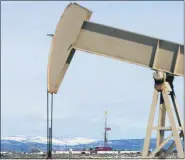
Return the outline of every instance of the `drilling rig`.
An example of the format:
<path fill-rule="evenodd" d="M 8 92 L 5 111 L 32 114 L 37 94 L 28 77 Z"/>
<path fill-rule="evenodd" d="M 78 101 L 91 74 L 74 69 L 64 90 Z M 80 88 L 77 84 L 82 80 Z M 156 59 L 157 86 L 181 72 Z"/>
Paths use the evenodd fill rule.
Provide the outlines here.
<path fill-rule="evenodd" d="M 105 122 L 104 135 L 104 147 L 107 147 L 108 146 L 107 142 L 108 144 L 108 131 L 112 130 L 111 129 L 110 127 L 107 127 L 107 111 L 105 111 Z"/>

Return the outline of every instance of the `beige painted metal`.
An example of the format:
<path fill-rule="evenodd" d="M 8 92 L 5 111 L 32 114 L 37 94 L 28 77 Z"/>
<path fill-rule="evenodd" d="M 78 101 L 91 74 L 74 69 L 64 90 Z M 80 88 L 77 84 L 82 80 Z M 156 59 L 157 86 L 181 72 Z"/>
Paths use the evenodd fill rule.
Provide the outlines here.
<path fill-rule="evenodd" d="M 168 96 L 168 92 L 164 90 L 162 92 L 164 100 L 165 106 L 166 106 L 166 110 L 168 115 L 171 126 L 174 139 L 175 143 L 179 158 L 184 158 L 183 146 L 182 145 L 180 137 L 178 131 L 176 123 L 174 117 L 172 109 Z"/>
<path fill-rule="evenodd" d="M 165 158 L 169 156 L 169 155 L 173 150 L 175 146 L 175 141 L 173 141 L 166 152 L 165 153 L 162 157 L 163 158 Z M 181 139 L 182 137 L 183 139 L 183 135 L 181 133 L 183 132 L 181 131 L 179 135 Z"/>
<path fill-rule="evenodd" d="M 173 129 L 170 127 L 153 127 L 153 130 L 158 130 L 171 131 Z M 184 130 L 183 129 L 182 127 L 178 127 L 179 132 L 180 130 Z"/>
<path fill-rule="evenodd" d="M 165 125 L 166 109 L 164 105 L 164 103 L 163 103 L 161 105 L 160 103 L 159 113 L 158 122 L 158 126 L 157 130 L 158 128 L 157 135 L 157 141 L 156 145 L 158 145 L 156 147 L 158 148 L 163 141 L 164 139 L 164 134 L 165 132 L 164 131 L 166 128 L 167 127 L 164 127 Z M 164 128 L 164 130 L 162 129 Z"/>
<path fill-rule="evenodd" d="M 179 44 L 174 43 L 143 35 L 102 25 L 94 23 L 87 21 L 90 19 L 92 12 L 85 8 L 81 6 L 74 3 L 70 3 L 66 8 L 57 25 L 56 30 L 52 38 L 51 50 L 50 51 L 48 66 L 48 92 L 51 93 L 57 93 L 57 92 L 62 81 L 68 68 L 69 64 L 67 60 L 69 57 L 72 50 L 73 49 L 81 50 L 87 52 L 116 59 L 123 61 L 140 65 L 156 70 L 161 70 L 170 73 L 174 75 L 184 76 L 184 46 Z"/>
<path fill-rule="evenodd" d="M 81 30 L 82 24 L 83 26 L 84 21 L 89 19 L 92 13 L 92 12 L 85 8 L 75 4 L 70 3 L 66 8 L 57 25 L 56 30 L 53 37 L 50 52 L 48 66 L 48 92 L 51 93 L 57 93 L 58 90 L 61 82 L 62 81 L 67 70 L 69 65 L 67 62 L 67 60 L 73 48 L 73 44 L 76 40 Z"/>
<path fill-rule="evenodd" d="M 178 108 L 179 108 L 178 105 L 176 98 L 174 95 L 171 95 L 173 106 L 174 104 L 175 113 L 177 117 L 177 119 L 179 126 L 182 126 L 178 128 L 181 130 L 180 134 L 179 135 L 181 139 L 182 137 L 184 141 L 184 128 L 182 124 L 180 123 L 182 122 Z M 164 159 L 166 157 L 171 153 L 175 146 L 175 142 L 173 142 L 169 147 L 167 151 L 164 156 Z"/>
<path fill-rule="evenodd" d="M 157 103 L 159 93 L 154 87 L 153 100 L 152 102 L 150 114 L 148 122 L 146 136 L 144 142 L 144 146 L 142 155 L 143 157 L 147 157 L 148 155 L 149 148 L 150 142 L 152 131 L 154 119 L 156 109 Z"/>
<path fill-rule="evenodd" d="M 175 113 L 177 116 L 177 120 L 179 125 L 182 129 L 182 133 L 184 136 L 184 125 L 182 125 L 181 121 L 182 123 L 182 120 L 179 112 L 179 108 L 178 110 L 179 106 L 175 96 L 173 95 L 171 95 L 173 106 L 174 104 Z M 183 136 L 183 138 L 184 138 L 184 137 Z"/>
<path fill-rule="evenodd" d="M 162 157 L 165 157 L 172 151 L 174 147 L 176 147 L 179 159 L 180 158 L 184 158 L 184 154 L 183 147 L 181 141 L 181 137 L 185 136 L 184 135 L 183 128 L 181 124 L 181 121 L 177 106 L 177 102 L 175 98 L 174 101 L 173 105 L 176 110 L 175 114 L 173 114 L 172 106 L 171 106 L 169 97 L 173 100 L 172 96 L 169 96 L 169 92 L 170 92 L 173 90 L 169 87 L 168 82 L 165 82 L 165 88 L 162 92 L 162 96 L 161 94 L 159 95 L 163 97 L 164 101 L 164 103 L 160 105 L 159 117 L 158 122 L 158 126 L 156 127 L 152 127 L 153 125 L 153 121 L 155 113 L 155 107 L 157 106 L 154 106 L 158 96 L 156 89 L 154 88 L 153 102 L 152 105 L 149 119 L 148 124 L 146 135 L 144 143 L 143 153 L 142 154 L 143 158 L 148 158 L 146 157 L 151 158 L 156 155 L 156 153 L 160 151 L 164 145 L 173 137 L 174 139 L 174 143 L 172 143 L 168 149 L 166 154 Z M 150 143 L 150 139 L 152 130 L 157 130 L 158 134 L 157 135 L 157 142 L 156 149 L 148 156 L 148 152 Z M 171 136 L 166 139 L 164 139 L 164 133 L 161 134 L 161 131 L 172 131 L 172 137 Z M 165 127 L 165 123 L 166 113 L 167 113 L 170 123 L 171 126 L 169 127 Z M 178 124 L 176 124 L 175 118 L 179 119 L 178 120 Z M 180 130 L 180 135 L 179 133 Z"/>
<path fill-rule="evenodd" d="M 184 47 L 181 45 L 154 38 L 148 37 L 131 32 L 120 30 L 106 26 L 90 22 L 86 22 L 86 27 L 82 28 L 82 30 L 77 41 L 74 45 L 76 49 L 95 54 L 108 57 L 119 60 L 140 65 L 151 68 L 156 70 L 160 70 L 176 75 L 184 76 L 184 64 L 183 60 L 184 56 Z M 115 32 L 120 32 L 120 36 Z"/>

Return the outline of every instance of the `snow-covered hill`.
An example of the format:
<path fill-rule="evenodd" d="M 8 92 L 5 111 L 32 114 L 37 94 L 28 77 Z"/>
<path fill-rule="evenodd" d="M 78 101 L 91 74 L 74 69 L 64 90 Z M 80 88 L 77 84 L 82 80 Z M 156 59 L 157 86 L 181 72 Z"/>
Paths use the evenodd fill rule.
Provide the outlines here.
<path fill-rule="evenodd" d="M 75 138 L 71 139 L 65 138 L 58 139 L 60 138 L 53 138 L 52 141 L 53 145 L 73 145 L 86 144 L 91 143 L 96 141 L 96 140 L 88 138 Z M 39 143 L 46 144 L 47 142 L 47 138 L 45 137 L 40 136 L 34 137 L 18 136 L 10 136 L 12 137 L 8 136 L 10 137 L 2 137 L 1 140 L 6 141 L 6 140 L 13 141 L 21 142 L 26 143 L 30 142 L 33 143 Z"/>
<path fill-rule="evenodd" d="M 46 151 L 47 147 L 46 143 L 47 141 L 46 137 L 37 136 L 37 137 L 16 136 L 15 136 L 11 136 L 13 137 L 5 137 L 1 138 L 1 150 L 4 151 L 26 152 L 30 152 L 33 148 L 37 148 L 41 151 Z M 68 138 L 62 139 L 54 137 L 53 140 L 53 150 L 68 150 L 69 148 L 75 150 L 81 150 L 91 148 L 97 146 L 101 146 L 103 145 L 103 141 L 96 140 L 89 138 L 74 138 L 70 139 Z M 143 147 L 144 141 L 143 139 L 120 139 L 118 140 L 111 140 L 107 143 L 115 150 L 128 150 L 141 151 Z M 156 139 L 151 139 L 150 149 L 154 149 L 156 145 Z M 169 142 L 169 143 L 165 145 L 165 149 L 166 147 L 167 149 L 172 141 Z"/>

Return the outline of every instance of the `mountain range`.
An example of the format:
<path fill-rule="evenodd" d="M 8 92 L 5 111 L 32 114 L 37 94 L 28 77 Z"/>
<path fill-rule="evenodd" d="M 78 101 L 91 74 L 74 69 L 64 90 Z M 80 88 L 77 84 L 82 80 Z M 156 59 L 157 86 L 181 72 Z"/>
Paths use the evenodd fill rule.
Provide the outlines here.
<path fill-rule="evenodd" d="M 31 152 L 31 150 L 36 149 L 45 152 L 47 148 L 47 138 L 45 137 L 35 137 L 17 136 L 14 136 L 10 137 L 2 137 L 1 140 L 1 151 L 5 152 L 9 151 L 20 152 Z M 87 138 L 75 138 L 71 139 L 65 138 L 61 139 L 57 138 L 53 138 L 52 143 L 53 141 L 53 150 L 68 150 L 69 148 L 75 150 L 82 150 L 91 148 L 97 146 L 103 146 L 103 142 L 102 140 L 98 140 Z M 128 150 L 141 151 L 143 147 L 144 140 L 142 139 L 120 139 L 118 140 L 110 140 L 108 143 L 109 147 L 110 146 L 115 150 Z M 150 149 L 152 150 L 155 148 L 156 144 L 156 139 L 151 139 Z M 164 147 L 166 148 L 173 142 L 171 141 Z"/>

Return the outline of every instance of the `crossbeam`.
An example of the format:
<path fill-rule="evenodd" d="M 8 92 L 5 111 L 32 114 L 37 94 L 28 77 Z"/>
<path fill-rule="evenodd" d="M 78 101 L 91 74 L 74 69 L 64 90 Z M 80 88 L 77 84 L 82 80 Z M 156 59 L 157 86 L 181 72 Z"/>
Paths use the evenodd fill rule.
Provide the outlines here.
<path fill-rule="evenodd" d="M 48 92 L 56 94 L 63 79 L 70 63 L 76 50 L 79 50 L 103 56 L 108 57 L 130 63 L 143 66 L 150 68 L 154 70 L 161 70 L 167 73 L 169 73 L 175 76 L 184 76 L 184 47 L 183 45 L 167 41 L 160 39 L 138 34 L 136 33 L 118 29 L 91 22 L 88 21 L 93 13 L 89 10 L 75 3 L 70 3 L 66 8 L 58 23 L 54 34 L 52 34 L 52 41 L 48 65 Z"/>
<path fill-rule="evenodd" d="M 171 127 L 153 127 L 153 130 L 160 130 L 171 131 L 172 130 Z M 182 130 L 182 127 L 178 127 L 178 130 Z"/>

